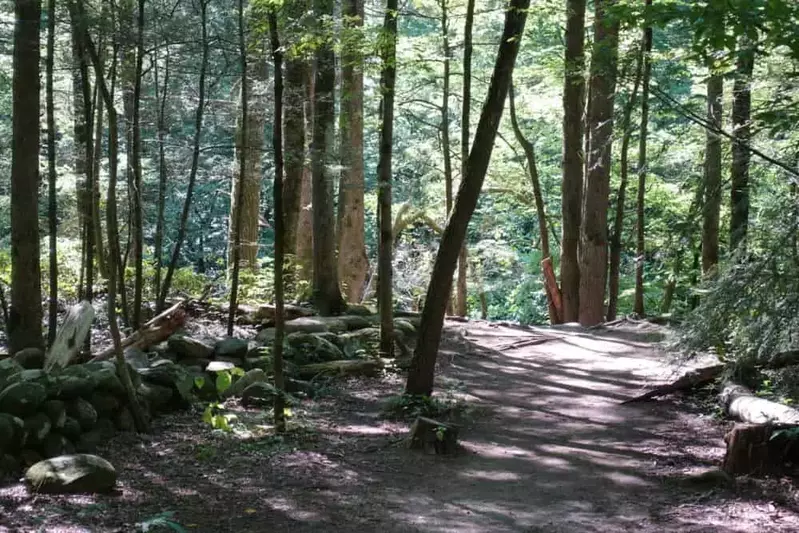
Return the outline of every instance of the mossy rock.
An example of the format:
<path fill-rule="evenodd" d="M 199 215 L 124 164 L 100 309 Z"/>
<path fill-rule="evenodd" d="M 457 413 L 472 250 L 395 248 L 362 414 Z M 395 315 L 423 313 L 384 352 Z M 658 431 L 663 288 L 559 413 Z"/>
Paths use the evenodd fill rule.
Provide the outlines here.
<path fill-rule="evenodd" d="M 353 315 L 362 316 L 366 317 L 375 315 L 375 311 L 367 306 L 358 304 L 347 304 L 347 311 L 348 315 Z"/>
<path fill-rule="evenodd" d="M 70 400 L 80 397 L 89 397 L 97 386 L 97 380 L 92 374 L 90 370 L 83 365 L 73 365 L 64 369 L 58 374 L 51 379 L 48 394 L 52 397 L 56 397 L 66 400 Z"/>
<path fill-rule="evenodd" d="M 52 423 L 48 415 L 42 412 L 40 412 L 24 419 L 24 427 L 27 434 L 26 445 L 35 447 L 41 444 L 49 434 L 52 428 Z"/>
<path fill-rule="evenodd" d="M 151 411 L 156 412 L 165 410 L 170 404 L 175 393 L 173 388 L 153 383 L 142 383 L 137 390 L 138 394 Z"/>
<path fill-rule="evenodd" d="M 278 390 L 270 384 L 265 382 L 255 382 L 246 387 L 241 394 L 241 404 L 247 407 L 252 406 L 271 406 L 274 398 L 280 394 Z"/>
<path fill-rule="evenodd" d="M 327 319 L 323 317 L 303 317 L 285 322 L 285 330 L 287 334 L 298 332 L 301 333 L 318 333 L 331 331 L 338 332 L 330 327 L 334 325 L 339 332 L 346 331 L 346 325 L 340 321 L 336 322 L 335 319 Z"/>
<path fill-rule="evenodd" d="M 82 398 L 76 398 L 67 404 L 67 414 L 78 422 L 82 431 L 88 431 L 94 428 L 97 422 L 98 416 L 97 412 L 92 404 L 88 401 Z"/>
<path fill-rule="evenodd" d="M 193 359 L 210 359 L 213 355 L 214 347 L 200 340 L 183 335 L 172 335 L 167 342 L 169 350 L 175 354 L 178 359 L 192 358 Z"/>
<path fill-rule="evenodd" d="M 0 391 L 8 384 L 8 378 L 26 369 L 13 358 L 0 359 Z"/>
<path fill-rule="evenodd" d="M 63 401 L 56 399 L 52 399 L 44 402 L 41 408 L 42 412 L 46 413 L 50 420 L 53 427 L 57 429 L 63 428 L 67 417 L 66 410 L 66 406 Z"/>
<path fill-rule="evenodd" d="M 274 341 L 275 337 L 275 328 L 264 328 L 258 332 L 254 340 L 258 343 L 262 345 L 272 345 Z"/>
<path fill-rule="evenodd" d="M 396 318 L 393 322 L 395 330 L 402 332 L 406 336 L 413 336 L 417 334 L 417 329 L 409 319 L 405 318 Z"/>
<path fill-rule="evenodd" d="M 353 331 L 361 329 L 373 327 L 375 323 L 367 317 L 358 315 L 345 315 L 343 316 L 336 317 L 336 319 L 342 321 L 346 325 L 347 331 Z"/>
<path fill-rule="evenodd" d="M 29 468 L 25 475 L 26 481 L 30 489 L 35 492 L 50 493 L 99 493 L 110 492 L 116 485 L 117 475 L 115 469 L 108 461 L 96 456 L 79 454 L 55 457 L 38 463 Z"/>
<path fill-rule="evenodd" d="M 214 347 L 214 357 L 217 359 L 232 359 L 241 360 L 245 358 L 249 349 L 248 342 L 243 339 L 232 337 L 228 337 L 217 342 Z"/>
<path fill-rule="evenodd" d="M 26 348 L 15 353 L 13 359 L 21 365 L 25 369 L 41 369 L 44 367 L 45 357 L 44 351 L 38 348 L 32 347 L 30 348 Z"/>
<path fill-rule="evenodd" d="M 98 417 L 104 417 L 112 416 L 114 412 L 118 410 L 120 406 L 120 401 L 116 396 L 101 390 L 97 390 L 91 395 L 90 402 L 97 413 Z"/>
<path fill-rule="evenodd" d="M 39 383 L 22 381 L 8 386 L 0 393 L 0 411 L 11 414 L 15 416 L 24 417 L 35 413 L 39 407 L 47 399 L 47 389 Z"/>
<path fill-rule="evenodd" d="M 287 348 L 284 355 L 286 359 L 290 360 L 296 364 L 301 365 L 344 359 L 344 355 L 340 349 L 333 343 L 315 334 L 296 332 L 287 336 L 286 340 Z"/>
<path fill-rule="evenodd" d="M 369 357 L 373 357 L 377 355 L 379 350 L 380 334 L 380 329 L 372 327 L 351 332 L 338 336 L 343 346 L 342 350 L 346 357 L 351 359 Z"/>
<path fill-rule="evenodd" d="M 193 401 L 192 390 L 194 387 L 194 381 L 192 377 L 184 367 L 168 360 L 163 359 L 155 362 L 148 368 L 139 371 L 142 378 L 146 383 L 170 388 L 177 394 L 174 398 L 178 407 L 184 407 L 189 405 Z"/>
<path fill-rule="evenodd" d="M 252 369 L 231 384 L 226 390 L 221 393 L 222 397 L 227 398 L 240 396 L 245 389 L 250 385 L 257 382 L 266 382 L 267 378 L 266 373 L 260 369 Z"/>
<path fill-rule="evenodd" d="M 101 361 L 99 362 L 87 363 L 84 365 L 94 378 L 97 384 L 97 389 L 108 392 L 114 395 L 125 396 L 125 389 L 117 373 L 117 369 L 115 364 L 109 361 Z M 130 367 L 127 369 L 130 371 Z"/>
<path fill-rule="evenodd" d="M 124 359 L 132 368 L 136 370 L 149 367 L 150 363 L 148 355 L 141 349 L 134 347 L 129 347 L 124 352 Z"/>
<path fill-rule="evenodd" d="M 187 371 L 193 380 L 195 393 L 201 400 L 210 401 L 217 399 L 217 392 L 215 382 L 215 377 L 210 373 L 205 372 L 197 368 L 192 369 L 187 369 Z"/>

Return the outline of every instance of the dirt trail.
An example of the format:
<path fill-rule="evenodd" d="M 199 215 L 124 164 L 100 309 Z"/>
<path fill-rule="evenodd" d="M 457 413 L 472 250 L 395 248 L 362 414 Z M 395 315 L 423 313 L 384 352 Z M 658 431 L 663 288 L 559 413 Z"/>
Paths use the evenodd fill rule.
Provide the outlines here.
<path fill-rule="evenodd" d="M 689 488 L 676 480 L 682 474 L 715 464 L 723 452 L 723 427 L 668 400 L 631 406 L 618 405 L 649 383 L 672 376 L 664 354 L 652 349 L 650 329 L 623 328 L 590 332 L 573 329 L 519 329 L 482 323 L 450 324 L 442 350 L 439 382 L 443 389 L 458 384 L 480 411 L 462 431 L 463 453 L 454 457 L 425 456 L 392 444 L 407 431 L 407 425 L 383 421 L 378 415 L 382 398 L 400 391 L 401 380 L 347 382 L 337 393 L 314 402 L 301 413 L 314 428 L 305 438 L 267 449 L 256 441 L 244 444 L 214 435 L 200 426 L 197 412 L 162 420 L 155 436 L 118 438 L 104 453 L 121 471 L 121 494 L 109 497 L 28 497 L 20 485 L 0 489 L 0 531 L 133 531 L 137 522 L 162 511 L 172 511 L 187 531 L 230 532 L 357 532 L 490 533 L 521 532 L 563 533 L 660 532 L 793 532 L 799 530 L 799 518 L 787 499 L 777 505 L 756 486 L 742 485 L 736 490 Z"/>

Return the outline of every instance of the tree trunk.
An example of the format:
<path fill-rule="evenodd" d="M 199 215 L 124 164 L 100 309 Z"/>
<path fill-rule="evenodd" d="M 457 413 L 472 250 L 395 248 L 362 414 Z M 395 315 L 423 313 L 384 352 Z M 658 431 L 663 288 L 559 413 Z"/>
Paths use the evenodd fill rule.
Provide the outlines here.
<path fill-rule="evenodd" d="M 649 107 L 649 95 L 651 71 L 652 29 L 651 26 L 644 28 L 643 47 L 644 60 L 643 71 L 641 109 L 641 121 L 639 141 L 638 170 L 638 175 L 636 239 L 636 258 L 634 308 L 634 313 L 640 317 L 645 316 L 644 297 L 645 234 L 645 200 L 647 165 L 647 150 Z M 653 0 L 646 0 L 647 7 L 651 6 Z"/>
<path fill-rule="evenodd" d="M 751 86 L 756 50 L 756 43 L 744 37 L 740 39 L 736 65 L 736 75 L 733 89 L 732 112 L 733 132 L 731 178 L 730 252 L 735 252 L 741 245 L 745 250 L 748 225 L 750 197 L 749 190 L 749 170 L 751 155 L 749 149 L 749 145 L 751 138 Z"/>
<path fill-rule="evenodd" d="M 629 147 L 632 135 L 631 118 L 637 99 L 637 95 L 642 75 L 644 50 L 642 46 L 637 55 L 636 70 L 632 92 L 624 109 L 622 124 L 623 136 L 620 157 L 620 183 L 616 203 L 616 210 L 613 230 L 610 242 L 610 256 L 608 290 L 608 301 L 607 320 L 612 321 L 617 318 L 618 308 L 620 265 L 626 203 L 626 190 L 628 182 L 629 166 Z"/>
<path fill-rule="evenodd" d="M 43 347 L 42 322 L 43 315 L 41 297 L 38 209 L 40 114 L 40 87 L 39 74 L 40 42 L 39 27 L 41 8 L 39 0 L 16 0 L 13 63 L 13 93 L 11 199 L 11 303 L 8 325 L 9 349 L 11 354 L 28 347 Z"/>
<path fill-rule="evenodd" d="M 614 103 L 617 65 L 619 20 L 609 10 L 614 4 L 614 0 L 596 0 L 595 5 L 594 40 L 591 68 L 591 82 L 588 121 L 590 136 L 588 156 L 588 170 L 583 196 L 583 216 L 580 234 L 580 266 L 579 321 L 584 327 L 602 323 L 604 316 L 604 300 L 608 259 L 607 226 L 607 209 L 609 198 L 609 185 L 612 145 Z"/>
<path fill-rule="evenodd" d="M 565 77 L 563 97 L 564 116 L 563 123 L 562 229 L 560 271 L 564 322 L 573 322 L 578 321 L 580 276 L 578 257 L 580 241 L 580 232 L 585 153 L 583 147 L 584 134 L 585 82 L 585 60 L 584 53 L 586 0 L 567 0 L 566 5 L 567 10 L 565 60 Z"/>
<path fill-rule="evenodd" d="M 92 183 L 92 217 L 94 237 L 92 241 L 95 248 L 98 270 L 98 275 L 107 278 L 108 274 L 107 256 L 104 244 L 102 222 L 100 207 L 101 194 L 99 185 L 100 167 L 103 146 L 104 118 L 105 112 L 103 99 L 99 94 L 99 90 L 95 90 L 96 96 L 95 112 L 93 125 L 95 129 L 91 161 L 92 167 L 91 177 Z"/>
<path fill-rule="evenodd" d="M 311 149 L 313 223 L 313 302 L 323 316 L 337 314 L 343 310 L 344 304 L 338 282 L 335 230 L 335 220 L 333 208 L 333 178 L 330 167 L 333 163 L 335 141 L 334 130 L 335 108 L 334 103 L 335 75 L 335 59 L 332 43 L 326 42 L 316 47 L 316 60 L 313 137 Z M 325 16 L 333 16 L 334 0 L 313 0 L 314 13 L 318 22 Z"/>
<path fill-rule="evenodd" d="M 393 239 L 394 235 L 392 217 L 392 163 L 393 129 L 396 70 L 396 52 L 398 5 L 396 0 L 387 0 L 383 29 L 386 35 L 381 52 L 382 67 L 381 78 L 381 108 L 380 151 L 378 167 L 378 220 L 379 224 L 378 291 L 378 299 L 380 319 L 380 353 L 382 357 L 391 357 L 393 353 L 393 339 L 394 335 L 393 316 Z"/>
<path fill-rule="evenodd" d="M 273 142 L 275 173 L 273 192 L 275 234 L 274 247 L 274 265 L 275 335 L 272 350 L 274 381 L 278 394 L 274 396 L 273 412 L 276 431 L 282 433 L 286 430 L 285 407 L 285 382 L 283 366 L 283 343 L 285 328 L 283 272 L 284 250 L 283 176 L 284 163 L 283 158 L 283 73 L 282 69 L 283 53 L 280 46 L 275 8 L 271 8 L 268 14 L 268 21 L 270 29 L 271 50 L 275 71 L 274 94 Z"/>
<path fill-rule="evenodd" d="M 154 240 L 154 253 L 155 273 L 153 290 L 158 300 L 162 283 L 164 222 L 167 175 L 167 168 L 165 150 L 165 139 L 168 133 L 166 122 L 166 107 L 170 78 L 170 50 L 168 41 L 165 46 L 164 75 L 161 88 L 159 93 L 159 60 L 157 51 L 155 52 L 154 65 L 155 93 L 158 99 L 157 132 L 157 138 L 159 153 L 158 175 L 159 173 L 157 204 L 156 224 Z"/>
<path fill-rule="evenodd" d="M 467 164 L 467 172 L 462 181 L 453 211 L 444 230 L 425 299 L 418 339 L 406 386 L 406 393 L 412 395 L 430 395 L 433 389 L 435 364 L 441 336 L 447 300 L 450 292 L 458 255 L 463 243 L 469 221 L 475 209 L 487 170 L 505 103 L 527 15 L 530 0 L 511 0 L 506 12 L 504 28 L 488 92 L 477 128 Z"/>
<path fill-rule="evenodd" d="M 702 242 L 702 270 L 704 275 L 709 275 L 719 261 L 719 232 L 722 182 L 722 147 L 719 135 L 707 128 L 706 136 L 704 169 L 705 197 L 703 213 Z M 724 81 L 722 74 L 711 74 L 707 81 L 707 121 L 713 128 L 722 129 L 723 111 L 722 105 Z"/>
<path fill-rule="evenodd" d="M 48 315 L 48 338 L 47 347 L 52 346 L 56 336 L 58 309 L 58 295 L 57 228 L 58 224 L 57 201 L 56 141 L 54 101 L 53 96 L 53 86 L 55 26 L 56 9 L 54 0 L 49 0 L 47 15 L 47 48 L 46 71 L 46 109 L 47 131 L 48 179 L 48 209 L 49 249 L 49 292 Z"/>
<path fill-rule="evenodd" d="M 131 225 L 133 236 L 134 288 L 132 319 L 131 325 L 134 329 L 138 329 L 141 323 L 142 297 L 144 281 L 143 274 L 143 223 L 141 143 L 140 106 L 141 102 L 144 44 L 145 0 L 138 0 L 134 79 L 132 100 L 133 108 L 131 131 L 132 149 L 128 154 L 133 170 L 133 219 Z"/>
<path fill-rule="evenodd" d="M 723 463 L 723 470 L 731 475 L 780 475 L 784 473 L 787 464 L 796 464 L 799 459 L 799 448 L 796 441 L 796 434 L 797 426 L 793 424 L 736 424 L 734 428 L 724 436 L 727 447 Z"/>
<path fill-rule="evenodd" d="M 452 209 L 453 195 L 453 181 L 449 132 L 449 102 L 450 80 L 450 62 L 451 64 L 448 27 L 448 0 L 440 0 L 441 13 L 440 22 L 443 45 L 443 83 L 440 125 L 441 147 L 444 166 L 445 194 L 445 206 L 447 218 L 450 214 Z M 447 314 L 454 315 L 453 302 L 450 294 L 447 304 Z"/>
<path fill-rule="evenodd" d="M 757 424 L 775 423 L 782 424 L 799 424 L 799 411 L 786 405 L 774 402 L 758 396 L 745 387 L 734 383 L 726 383 L 718 399 L 727 415 L 743 422 Z"/>
<path fill-rule="evenodd" d="M 342 74 L 340 130 L 341 173 L 339 183 L 338 212 L 338 271 L 346 302 L 361 303 L 370 263 L 366 254 L 364 227 L 364 167 L 363 144 L 363 57 L 359 48 L 364 16 L 364 0 L 344 0 L 342 14 L 346 31 L 350 33 L 346 40 L 351 44 L 344 46 L 342 54 Z"/>

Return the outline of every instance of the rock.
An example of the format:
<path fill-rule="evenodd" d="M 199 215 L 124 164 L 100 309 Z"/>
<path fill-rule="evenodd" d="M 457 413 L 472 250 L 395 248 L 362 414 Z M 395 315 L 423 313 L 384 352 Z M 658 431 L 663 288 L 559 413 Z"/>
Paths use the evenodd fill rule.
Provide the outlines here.
<path fill-rule="evenodd" d="M 6 383 L 6 386 L 16 383 L 22 382 L 37 383 L 45 387 L 45 389 L 49 392 L 52 379 L 48 373 L 41 369 L 31 369 L 27 370 L 24 370 L 9 377 Z"/>
<path fill-rule="evenodd" d="M 101 432 L 97 430 L 91 430 L 93 431 L 86 432 L 80 435 L 76 442 L 76 450 L 81 453 L 94 453 L 105 440 L 105 438 Z"/>
<path fill-rule="evenodd" d="M 155 411 L 163 411 L 170 403 L 174 394 L 173 390 L 171 387 L 160 385 L 153 383 L 142 383 L 139 387 L 137 391 L 139 395 L 149 407 L 150 410 Z"/>
<path fill-rule="evenodd" d="M 247 367 L 250 369 L 260 369 L 267 373 L 272 372 L 273 368 L 273 358 L 269 355 L 262 356 L 253 358 L 247 358 L 245 362 Z"/>
<path fill-rule="evenodd" d="M 180 364 L 188 369 L 194 367 L 198 368 L 204 372 L 213 361 L 206 359 L 201 359 L 187 358 L 180 360 Z"/>
<path fill-rule="evenodd" d="M 131 432 L 135 431 L 135 421 L 131 412 L 127 407 L 123 407 L 114 417 L 114 423 L 117 429 L 122 432 Z"/>
<path fill-rule="evenodd" d="M 735 478 L 721 468 L 710 468 L 705 469 L 685 475 L 680 478 L 680 482 L 687 487 L 694 488 L 700 490 L 711 490 L 715 488 L 730 488 L 735 486 Z"/>
<path fill-rule="evenodd" d="M 18 362 L 13 358 L 6 358 L 4 359 L 0 359 L 0 383 L 4 383 L 9 377 L 26 369 Z"/>
<path fill-rule="evenodd" d="M 344 359 L 344 355 L 339 348 L 329 341 L 317 335 L 299 332 L 289 334 L 286 338 L 287 349 L 285 352 L 285 358 L 290 360 L 297 364 L 306 364 L 331 361 Z"/>
<path fill-rule="evenodd" d="M 56 432 L 51 432 L 45 439 L 40 447 L 41 452 L 45 458 L 50 458 L 75 452 L 75 448 L 73 444 L 61 434 Z"/>
<path fill-rule="evenodd" d="M 120 406 L 120 402 L 116 396 L 100 390 L 96 390 L 91 397 L 90 402 L 97 413 L 98 417 L 110 417 Z"/>
<path fill-rule="evenodd" d="M 218 356 L 217 359 L 218 362 L 233 364 L 237 368 L 244 368 L 244 361 L 247 359 L 241 359 L 222 356 Z"/>
<path fill-rule="evenodd" d="M 95 431 L 99 431 L 103 438 L 107 440 L 113 436 L 116 432 L 116 427 L 113 421 L 109 418 L 98 418 L 97 424 L 94 429 Z"/>
<path fill-rule="evenodd" d="M 258 343 L 262 345 L 266 345 L 270 346 L 273 344 L 275 336 L 275 328 L 265 328 L 258 332 L 254 340 Z"/>
<path fill-rule="evenodd" d="M 214 347 L 214 358 L 221 359 L 225 358 L 242 360 L 246 357 L 248 350 L 248 344 L 246 340 L 230 337 L 228 337 L 217 342 Z"/>
<path fill-rule="evenodd" d="M 13 456 L 9 454 L 0 455 L 0 480 L 4 476 L 15 476 L 19 473 L 22 468 L 22 464 L 18 459 Z"/>
<path fill-rule="evenodd" d="M 98 419 L 98 415 L 92 404 L 83 398 L 77 398 L 68 404 L 67 405 L 67 414 L 78 422 L 82 431 L 88 431 L 94 428 Z"/>
<path fill-rule="evenodd" d="M 252 384 L 258 382 L 266 382 L 267 378 L 266 373 L 260 369 L 254 369 L 245 373 L 245 375 L 233 382 L 229 388 L 224 391 L 221 395 L 225 398 L 240 396 L 245 389 Z"/>
<path fill-rule="evenodd" d="M 271 405 L 274 400 L 275 396 L 279 395 L 279 391 L 270 384 L 265 382 L 255 382 L 246 387 L 241 394 L 241 400 L 244 407 L 258 405 L 262 406 Z"/>
<path fill-rule="evenodd" d="M 47 389 L 39 383 L 22 381 L 8 386 L 0 393 L 0 411 L 22 417 L 35 413 L 39 406 L 44 402 L 47 397 Z"/>
<path fill-rule="evenodd" d="M 431 419 L 423 417 L 418 417 L 411 427 L 408 442 L 408 447 L 412 449 L 425 451 L 429 453 L 434 453 L 440 455 L 448 455 L 456 452 L 458 446 L 457 442 L 459 430 L 458 426 L 441 422 Z"/>
<path fill-rule="evenodd" d="M 61 428 L 61 433 L 70 440 L 75 441 L 80 437 L 82 430 L 80 424 L 77 419 L 67 416 L 65 420 L 63 428 Z"/>
<path fill-rule="evenodd" d="M 192 390 L 194 386 L 194 381 L 185 368 L 171 361 L 162 359 L 154 362 L 149 368 L 140 370 L 139 372 L 143 380 L 149 384 L 159 385 L 163 387 L 168 387 L 178 393 L 175 397 L 182 406 L 190 404 L 192 400 Z"/>
<path fill-rule="evenodd" d="M 254 321 L 267 322 L 274 322 L 275 318 L 275 306 L 270 304 L 260 304 L 252 314 Z M 284 304 L 284 318 L 287 320 L 291 320 L 296 318 L 313 316 L 314 312 L 313 309 L 290 304 Z"/>
<path fill-rule="evenodd" d="M 25 478 L 30 489 L 35 492 L 50 493 L 100 493 L 112 491 L 116 485 L 117 475 L 115 469 L 108 461 L 97 456 L 85 454 L 58 456 L 35 464 L 26 471 Z"/>
<path fill-rule="evenodd" d="M 336 318 L 341 321 L 345 324 L 348 331 L 353 331 L 361 329 L 373 327 L 374 323 L 366 317 L 357 315 L 347 315 L 341 316 Z"/>
<path fill-rule="evenodd" d="M 26 348 L 17 352 L 14 356 L 14 360 L 20 364 L 25 369 L 43 369 L 45 358 L 45 354 L 43 350 L 33 347 L 35 348 Z"/>
<path fill-rule="evenodd" d="M 24 427 L 27 434 L 26 445 L 31 446 L 36 446 L 43 442 L 50 432 L 52 424 L 47 414 L 40 412 L 28 417 L 24 421 Z"/>
<path fill-rule="evenodd" d="M 347 304 L 347 311 L 348 315 L 354 315 L 367 317 L 376 315 L 376 313 L 371 309 L 368 306 L 356 304 Z"/>
<path fill-rule="evenodd" d="M 416 334 L 416 327 L 409 320 L 402 318 L 396 318 L 393 322 L 395 331 L 400 331 L 406 336 L 412 336 Z"/>
<path fill-rule="evenodd" d="M 22 419 L 6 413 L 0 413 L 0 452 L 8 453 L 9 452 L 15 452 L 23 446 L 26 436 L 25 425 Z"/>
<path fill-rule="evenodd" d="M 300 393 L 304 394 L 309 397 L 313 397 L 316 391 L 315 387 L 312 382 L 289 378 L 285 380 L 285 384 L 286 392 L 291 393 Z"/>
<path fill-rule="evenodd" d="M 97 389 L 108 392 L 114 395 L 125 396 L 125 389 L 117 373 L 116 364 L 110 361 L 100 361 L 98 362 L 86 363 L 84 366 L 88 369 L 97 384 Z"/>
<path fill-rule="evenodd" d="M 83 365 L 72 365 L 63 370 L 60 374 L 53 377 L 50 384 L 49 393 L 50 397 L 56 397 L 67 400 L 71 400 L 80 396 L 85 397 L 89 397 L 92 392 L 97 386 L 97 380 L 88 369 Z"/>
<path fill-rule="evenodd" d="M 342 350 L 347 358 L 362 358 L 366 356 L 376 356 L 379 350 L 380 328 L 371 327 L 351 332 L 344 334 L 339 337 L 340 341 L 343 345 Z"/>
<path fill-rule="evenodd" d="M 43 460 L 44 458 L 40 453 L 35 450 L 31 449 L 24 449 L 20 451 L 19 456 L 20 460 L 25 467 L 28 467 Z"/>
<path fill-rule="evenodd" d="M 125 349 L 124 353 L 124 357 L 127 363 L 135 370 L 149 367 L 150 363 L 149 359 L 146 353 L 138 348 L 133 347 Z"/>
<path fill-rule="evenodd" d="M 50 420 L 53 427 L 59 429 L 63 428 L 67 418 L 66 411 L 66 406 L 63 401 L 56 399 L 52 399 L 44 402 L 41 408 L 42 412 L 46 413 Z"/>
<path fill-rule="evenodd" d="M 225 361 L 213 361 L 204 369 L 208 372 L 214 372 L 227 371 L 231 370 L 235 368 L 235 364 L 231 362 Z"/>
<path fill-rule="evenodd" d="M 211 359 L 214 351 L 213 347 L 200 340 L 190 337 L 182 335 L 172 335 L 168 340 L 168 348 L 180 359 L 186 358 L 201 359 Z"/>
<path fill-rule="evenodd" d="M 49 371 L 67 367 L 69 363 L 80 351 L 89 332 L 94 318 L 94 310 L 90 302 L 84 300 L 69 308 L 65 317 L 57 329 L 56 337 L 45 358 L 44 368 Z"/>
<path fill-rule="evenodd" d="M 319 317 L 303 317 L 288 321 L 285 324 L 285 329 L 286 333 L 292 333 L 296 332 L 309 333 L 324 332 L 331 331 L 327 323 Z M 347 327 L 342 324 L 343 330 Z M 260 340 L 256 336 L 256 340 Z"/>
<path fill-rule="evenodd" d="M 377 377 L 383 369 L 383 363 L 379 360 L 340 360 L 314 364 L 305 365 L 298 368 L 297 375 L 302 379 L 312 379 L 320 375 L 329 376 L 352 376 Z"/>

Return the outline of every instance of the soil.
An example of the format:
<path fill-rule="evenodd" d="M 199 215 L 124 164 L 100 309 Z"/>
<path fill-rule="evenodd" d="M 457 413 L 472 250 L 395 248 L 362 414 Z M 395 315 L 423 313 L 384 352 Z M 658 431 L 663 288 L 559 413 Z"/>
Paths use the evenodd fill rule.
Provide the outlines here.
<path fill-rule="evenodd" d="M 438 393 L 468 407 L 460 419 L 462 451 L 452 456 L 427 455 L 407 449 L 402 441 L 409 422 L 385 420 L 380 413 L 386 398 L 402 392 L 403 376 L 390 373 L 381 379 L 339 381 L 293 408 L 290 434 L 277 438 L 271 431 L 268 412 L 229 406 L 238 417 L 233 435 L 213 431 L 202 423 L 200 410 L 159 417 L 151 435 L 119 434 L 100 451 L 120 472 L 117 494 L 92 496 L 30 495 L 20 482 L 0 487 L 0 531 L 90 532 L 169 531 L 166 519 L 180 525 L 173 531 L 208 532 L 459 532 L 466 533 L 549 532 L 799 532 L 799 499 L 791 479 L 739 480 L 733 485 L 694 475 L 719 466 L 724 450 L 723 436 L 728 425 L 715 419 L 693 396 L 630 405 L 619 404 L 647 386 L 670 380 L 676 370 L 666 354 L 653 347 L 661 332 L 649 324 L 622 323 L 594 330 L 574 328 L 524 328 L 478 322 L 448 324 L 440 356 L 437 381 Z"/>

